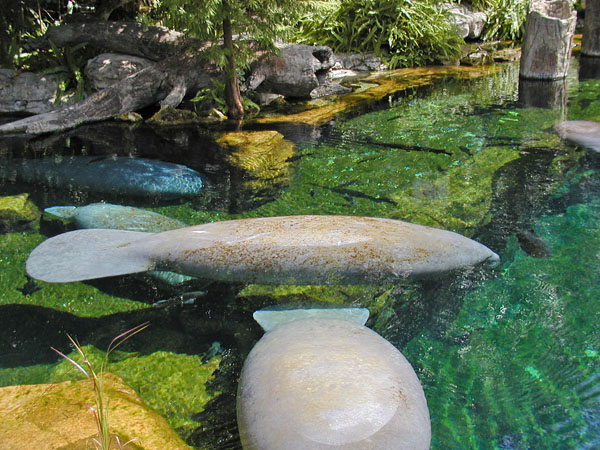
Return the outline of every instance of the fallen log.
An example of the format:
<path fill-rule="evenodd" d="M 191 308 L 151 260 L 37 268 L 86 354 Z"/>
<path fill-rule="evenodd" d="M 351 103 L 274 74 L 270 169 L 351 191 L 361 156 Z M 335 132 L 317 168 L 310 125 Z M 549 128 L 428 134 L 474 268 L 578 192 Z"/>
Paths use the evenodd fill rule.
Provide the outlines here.
<path fill-rule="evenodd" d="M 82 124 L 109 119 L 116 115 L 137 110 L 161 102 L 162 106 L 177 107 L 187 92 L 193 91 L 209 86 L 211 78 L 218 76 L 218 72 L 215 66 L 202 60 L 202 55 L 192 55 L 180 54 L 172 57 L 141 70 L 115 84 L 95 93 L 78 103 L 50 112 L 36 115 L 1 125 L 0 134 L 13 134 L 22 133 L 35 135 L 68 130 Z"/>
<path fill-rule="evenodd" d="M 207 42 L 187 37 L 182 33 L 162 27 L 146 26 L 137 22 L 81 22 L 79 23 L 66 23 L 59 26 L 49 28 L 43 36 L 29 40 L 24 45 L 24 49 L 28 51 L 37 50 L 47 50 L 51 48 L 50 42 L 59 47 L 68 47 L 83 43 L 102 49 L 114 52 L 144 57 L 156 61 L 181 53 L 190 48 L 197 50 L 201 50 L 207 47 Z"/>

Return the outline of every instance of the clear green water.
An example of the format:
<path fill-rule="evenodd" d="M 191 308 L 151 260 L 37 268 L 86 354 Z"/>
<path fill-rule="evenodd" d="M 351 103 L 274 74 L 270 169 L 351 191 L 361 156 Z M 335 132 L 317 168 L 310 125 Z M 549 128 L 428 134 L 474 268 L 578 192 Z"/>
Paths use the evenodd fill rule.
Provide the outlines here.
<path fill-rule="evenodd" d="M 294 158 L 285 165 L 285 177 L 250 188 L 252 180 L 223 164 L 217 156 L 206 156 L 207 143 L 200 138 L 184 140 L 169 136 L 145 142 L 143 157 L 163 153 L 167 159 L 210 172 L 212 198 L 180 204 L 146 206 L 190 224 L 229 218 L 312 213 L 345 214 L 391 217 L 453 230 L 479 240 L 501 255 L 502 265 L 492 270 L 479 269 L 432 282 L 387 286 L 325 288 L 203 285 L 204 295 L 193 304 L 154 308 L 152 302 L 179 294 L 129 278 L 87 284 L 49 285 L 37 282 L 36 290 L 22 289 L 26 281 L 22 265 L 31 249 L 62 226 L 44 220 L 41 229 L 0 234 L 0 319 L 5 325 L 0 332 L 0 384 L 55 381 L 68 376 L 49 347 L 68 349 L 64 332 L 78 335 L 81 342 L 103 350 L 114 335 L 147 319 L 153 325 L 133 339 L 113 363 L 113 370 L 140 392 L 195 448 L 238 448 L 235 426 L 235 386 L 242 359 L 261 334 L 251 319 L 252 310 L 277 302 L 329 302 L 368 306 L 373 314 L 368 325 L 395 344 L 413 365 L 423 384 L 432 419 L 432 449 L 598 448 L 600 444 L 600 324 L 600 154 L 564 144 L 547 129 L 560 118 L 600 120 L 600 80 L 578 80 L 576 60 L 568 84 L 567 109 L 532 108 L 519 105 L 517 67 L 510 64 L 494 76 L 467 81 L 450 79 L 404 93 L 361 115 L 333 122 L 318 130 L 282 129 L 297 141 Z M 22 186 L 7 182 L 0 186 L 0 195 L 29 192 L 39 208 L 97 200 L 84 193 L 55 193 L 38 186 Z M 516 234 L 532 229 L 550 250 L 547 257 L 537 258 L 521 249 Z M 49 152 L 48 145 L 1 142 L 0 156 Z M 69 151 L 109 152 L 79 137 L 71 137 Z M 199 389 L 216 363 L 221 365 L 206 390 Z M 221 353 L 204 364 L 219 341 Z M 149 381 L 139 374 L 153 366 Z"/>

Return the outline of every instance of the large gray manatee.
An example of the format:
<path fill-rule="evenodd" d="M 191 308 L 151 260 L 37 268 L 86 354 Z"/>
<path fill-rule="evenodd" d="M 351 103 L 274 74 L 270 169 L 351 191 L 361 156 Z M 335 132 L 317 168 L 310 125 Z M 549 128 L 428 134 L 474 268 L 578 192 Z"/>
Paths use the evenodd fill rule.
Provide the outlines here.
<path fill-rule="evenodd" d="M 289 284 L 345 284 L 378 283 L 410 277 L 426 277 L 487 261 L 495 264 L 500 258 L 484 245 L 452 232 L 389 219 L 364 217 L 306 215 L 235 220 L 210 223 L 157 233 L 97 229 L 72 231 L 50 238 L 33 250 L 26 263 L 26 270 L 31 277 L 48 282 L 69 282 L 155 270 L 166 270 L 197 277 L 224 281 Z"/>
<path fill-rule="evenodd" d="M 237 402 L 237 412 L 241 443 L 245 450 L 425 450 L 429 448 L 431 435 L 429 412 L 422 387 L 410 363 L 392 344 L 365 326 L 363 321 L 342 320 L 331 316 L 336 311 L 324 309 L 325 317 L 314 314 L 274 324 L 267 320 L 266 333 L 254 347 L 246 359 L 239 382 Z M 259 315 L 270 314 L 270 311 L 258 311 L 254 316 L 261 323 Z M 283 314 L 295 314 L 294 310 Z"/>
<path fill-rule="evenodd" d="M 581 146 L 600 152 L 600 123 L 598 122 L 583 120 L 570 120 L 556 123 L 553 127 L 554 131 L 563 139 Z"/>

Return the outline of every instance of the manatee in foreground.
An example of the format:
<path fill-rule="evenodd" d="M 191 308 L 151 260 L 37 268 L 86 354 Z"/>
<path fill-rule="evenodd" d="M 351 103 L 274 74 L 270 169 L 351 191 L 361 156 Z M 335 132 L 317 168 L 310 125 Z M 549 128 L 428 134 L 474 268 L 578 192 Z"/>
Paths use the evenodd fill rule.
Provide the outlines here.
<path fill-rule="evenodd" d="M 97 229 L 72 231 L 50 238 L 33 250 L 25 264 L 30 277 L 49 282 L 69 282 L 155 270 L 166 270 L 207 279 L 237 282 L 292 284 L 347 284 L 378 283 L 410 277 L 427 277 L 484 262 L 497 263 L 500 257 L 484 245 L 453 232 L 383 218 L 307 215 L 234 220 L 210 223 L 157 233 Z"/>
<path fill-rule="evenodd" d="M 237 415 L 241 441 L 244 450 L 326 450 L 424 450 L 430 447 L 431 431 L 429 413 L 423 390 L 415 372 L 407 360 L 392 344 L 364 325 L 364 321 L 348 321 L 331 317 L 332 310 L 324 309 L 329 317 L 291 318 L 289 322 L 277 320 L 277 325 L 265 329 L 266 333 L 256 344 L 245 361 L 238 386 Z M 260 324 L 262 315 L 268 315 L 271 311 L 258 311 L 255 315 Z"/>
<path fill-rule="evenodd" d="M 582 120 L 571 120 L 569 121 L 563 121 L 556 123 L 553 127 L 554 131 L 563 139 L 581 146 L 600 152 L 600 123 L 598 122 Z"/>
<path fill-rule="evenodd" d="M 0 169 L 0 179 L 12 179 L 30 183 L 39 183 L 62 189 L 76 189 L 119 196 L 124 195 L 150 197 L 169 199 L 199 195 L 203 185 L 202 177 L 198 172 L 183 165 L 141 158 L 114 156 L 88 156 L 78 155 L 36 159 L 5 159 Z"/>
<path fill-rule="evenodd" d="M 59 206 L 44 208 L 46 213 L 72 221 L 77 227 L 88 229 L 95 228 L 153 232 L 160 232 L 185 227 L 184 223 L 176 219 L 143 209 L 132 207 L 100 202 L 81 206 Z M 167 271 L 152 270 L 147 273 L 151 278 L 169 286 L 177 286 L 192 280 L 192 277 Z"/>

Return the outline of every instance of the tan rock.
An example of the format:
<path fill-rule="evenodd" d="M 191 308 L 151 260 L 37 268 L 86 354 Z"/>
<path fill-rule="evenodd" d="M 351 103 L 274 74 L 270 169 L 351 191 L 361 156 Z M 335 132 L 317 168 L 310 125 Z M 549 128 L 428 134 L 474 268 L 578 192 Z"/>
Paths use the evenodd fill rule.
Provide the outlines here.
<path fill-rule="evenodd" d="M 94 404 L 92 387 L 88 379 L 76 382 L 67 382 L 51 384 L 9 386 L 0 388 L 0 437 L 0 450 L 30 450 L 34 449 L 57 450 L 74 450 L 95 449 L 91 439 L 98 435 L 93 415 L 88 406 Z M 109 400 L 109 424 L 111 432 L 116 434 L 122 444 L 135 438 L 127 447 L 131 450 L 168 450 L 190 449 L 169 426 L 165 420 L 150 408 L 116 375 L 106 373 L 104 378 L 105 392 Z"/>

